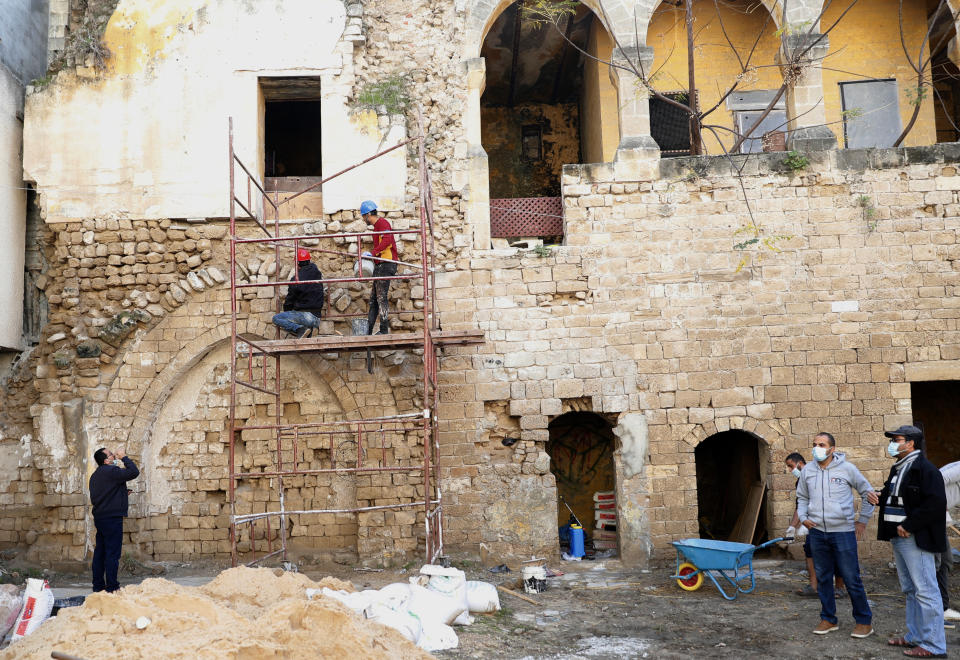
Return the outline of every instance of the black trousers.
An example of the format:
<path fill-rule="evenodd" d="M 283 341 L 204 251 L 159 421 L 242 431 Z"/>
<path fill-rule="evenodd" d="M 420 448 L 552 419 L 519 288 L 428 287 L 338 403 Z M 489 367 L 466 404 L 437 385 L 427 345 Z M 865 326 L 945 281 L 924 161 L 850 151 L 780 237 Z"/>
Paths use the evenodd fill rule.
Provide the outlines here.
<path fill-rule="evenodd" d="M 103 519 L 95 519 L 96 535 L 96 543 L 92 561 L 93 587 L 93 592 L 104 591 L 111 592 L 116 591 L 120 588 L 118 577 L 119 561 L 121 553 L 123 534 L 123 517 L 112 517 Z"/>
<path fill-rule="evenodd" d="M 373 282 L 368 313 L 368 334 L 373 334 L 374 323 L 379 315 L 380 321 L 380 333 L 388 332 L 389 325 L 387 319 L 389 306 L 388 299 L 388 292 L 390 284 L 390 279 Z M 373 273 L 373 277 L 396 276 L 398 266 L 396 262 L 376 262 Z"/>

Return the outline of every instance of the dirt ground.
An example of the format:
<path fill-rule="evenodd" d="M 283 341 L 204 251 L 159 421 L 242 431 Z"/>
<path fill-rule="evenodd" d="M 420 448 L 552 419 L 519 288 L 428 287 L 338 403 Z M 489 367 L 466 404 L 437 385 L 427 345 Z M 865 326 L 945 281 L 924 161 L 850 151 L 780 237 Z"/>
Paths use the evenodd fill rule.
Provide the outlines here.
<path fill-rule="evenodd" d="M 886 638 L 904 633 L 904 611 L 895 571 L 887 562 L 870 562 L 861 568 L 874 614 L 875 636 L 859 641 L 848 636 L 853 625 L 848 598 L 838 604 L 841 631 L 820 637 L 810 633 L 819 620 L 819 600 L 793 595 L 807 581 L 800 561 L 758 559 L 754 561 L 758 583 L 753 593 L 740 595 L 734 602 L 724 600 L 709 579 L 698 592 L 683 592 L 670 577 L 674 564 L 644 571 L 623 567 L 619 561 L 549 562 L 549 566 L 565 575 L 549 578 L 546 592 L 526 596 L 536 601 L 535 605 L 501 592 L 502 610 L 495 615 L 477 615 L 474 625 L 456 628 L 461 643 L 458 649 L 436 654 L 441 658 L 547 659 L 552 660 L 643 658 L 732 657 L 770 658 L 799 657 L 856 658 L 898 658 L 902 653 L 886 646 Z M 315 580 L 328 575 L 351 581 L 358 589 L 378 588 L 392 582 L 405 581 L 418 567 L 371 572 L 344 566 L 302 566 L 301 571 Z M 465 570 L 468 578 L 511 587 L 519 580 L 519 565 L 511 573 L 493 574 L 478 565 L 453 559 L 452 564 Z M 163 577 L 186 583 L 201 583 L 218 572 L 218 567 L 168 566 Z M 50 575 L 55 594 L 74 593 L 85 585 L 85 576 Z M 950 657 L 960 658 L 960 630 L 946 631 Z M 122 584 L 136 583 L 150 575 L 125 575 Z M 960 603 L 960 571 L 956 571 L 953 594 Z"/>

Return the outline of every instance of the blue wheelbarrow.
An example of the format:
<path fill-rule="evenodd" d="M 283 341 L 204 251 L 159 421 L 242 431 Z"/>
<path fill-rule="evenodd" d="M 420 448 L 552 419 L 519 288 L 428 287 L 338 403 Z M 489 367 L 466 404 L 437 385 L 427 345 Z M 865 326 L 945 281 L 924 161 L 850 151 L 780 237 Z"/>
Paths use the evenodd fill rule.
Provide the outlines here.
<path fill-rule="evenodd" d="M 694 591 L 702 587 L 704 574 L 710 578 L 726 600 L 734 600 L 739 593 L 751 593 L 756 585 L 752 562 L 753 555 L 757 550 L 785 540 L 782 536 L 757 546 L 741 543 L 695 538 L 671 542 L 677 548 L 677 565 L 676 574 L 669 577 L 676 579 L 679 586 L 686 591 Z M 730 596 L 724 590 L 715 574 L 719 574 L 734 588 Z M 749 588 L 745 586 L 749 579 Z"/>

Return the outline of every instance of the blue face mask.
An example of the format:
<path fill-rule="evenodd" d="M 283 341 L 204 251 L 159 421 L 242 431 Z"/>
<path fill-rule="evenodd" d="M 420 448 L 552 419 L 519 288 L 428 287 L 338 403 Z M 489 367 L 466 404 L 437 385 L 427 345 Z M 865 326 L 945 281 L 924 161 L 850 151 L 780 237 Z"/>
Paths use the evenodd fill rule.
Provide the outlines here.
<path fill-rule="evenodd" d="M 888 455 L 892 458 L 896 458 L 900 452 L 900 444 L 895 441 L 891 441 L 888 445 L 887 450 Z"/>
<path fill-rule="evenodd" d="M 795 478 L 800 478 L 801 474 L 801 470 L 799 467 L 795 467 L 794 469 L 793 467 L 792 473 Z"/>
<path fill-rule="evenodd" d="M 826 449 L 821 447 L 814 447 L 812 450 L 813 459 L 819 462 L 826 460 L 828 454 Z"/>

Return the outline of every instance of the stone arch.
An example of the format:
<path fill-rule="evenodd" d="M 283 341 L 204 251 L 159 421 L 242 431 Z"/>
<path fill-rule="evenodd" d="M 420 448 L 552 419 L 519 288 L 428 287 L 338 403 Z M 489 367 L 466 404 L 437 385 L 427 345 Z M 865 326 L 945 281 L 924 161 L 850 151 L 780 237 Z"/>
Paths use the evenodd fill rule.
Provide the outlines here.
<path fill-rule="evenodd" d="M 185 345 L 166 365 L 143 392 L 134 414 L 127 441 L 135 444 L 146 439 L 150 426 L 164 402 L 181 377 L 213 350 L 230 339 L 230 321 L 226 320 Z M 324 379 L 339 401 L 344 414 L 357 413 L 360 408 L 343 378 L 331 365 L 329 361 L 313 356 L 304 356 L 299 358 L 308 364 Z M 253 319 L 240 319 L 238 323 L 238 333 L 256 339 L 266 339 L 274 326 Z M 137 355 L 132 351 L 127 355 Z"/>
<path fill-rule="evenodd" d="M 761 482 L 765 484 L 766 490 L 764 497 L 765 512 L 761 512 L 763 526 L 768 532 L 773 528 L 776 496 L 771 486 L 777 467 L 776 459 L 783 454 L 784 444 L 783 434 L 775 427 L 764 421 L 749 417 L 722 418 L 693 427 L 684 435 L 680 445 L 679 470 L 681 474 L 691 475 L 693 492 L 684 497 L 693 514 L 692 527 L 699 527 L 702 514 L 698 495 L 699 481 L 697 470 L 696 450 L 707 439 L 729 432 L 739 432 L 758 440 L 757 455 L 757 466 Z"/>
<path fill-rule="evenodd" d="M 691 454 L 698 444 L 707 438 L 721 432 L 733 430 L 745 431 L 754 435 L 765 441 L 772 451 L 784 449 L 783 433 L 764 421 L 745 416 L 738 417 L 719 418 L 711 422 L 695 425 L 682 436 L 681 454 Z"/>
<path fill-rule="evenodd" d="M 469 60 L 480 56 L 481 47 L 489 29 L 506 8 L 513 4 L 517 0 L 470 0 L 467 9 L 466 29 L 463 41 L 464 45 L 463 58 Z M 617 37 L 623 46 L 634 44 L 634 30 L 633 13 L 628 0 L 581 0 L 601 21 L 606 29 Z M 637 5 L 638 9 L 643 4 L 650 0 L 642 0 Z"/>
<path fill-rule="evenodd" d="M 635 5 L 637 38 L 640 44 L 646 44 L 649 25 L 654 13 L 664 0 L 639 0 Z M 808 20 L 815 19 L 820 10 L 819 5 L 810 17 L 811 9 L 807 5 L 819 4 L 821 0 L 798 1 L 800 2 L 791 2 L 788 12 L 788 23 L 795 24 Z M 782 0 L 761 0 L 761 2 L 771 15 L 778 29 L 782 23 Z"/>

